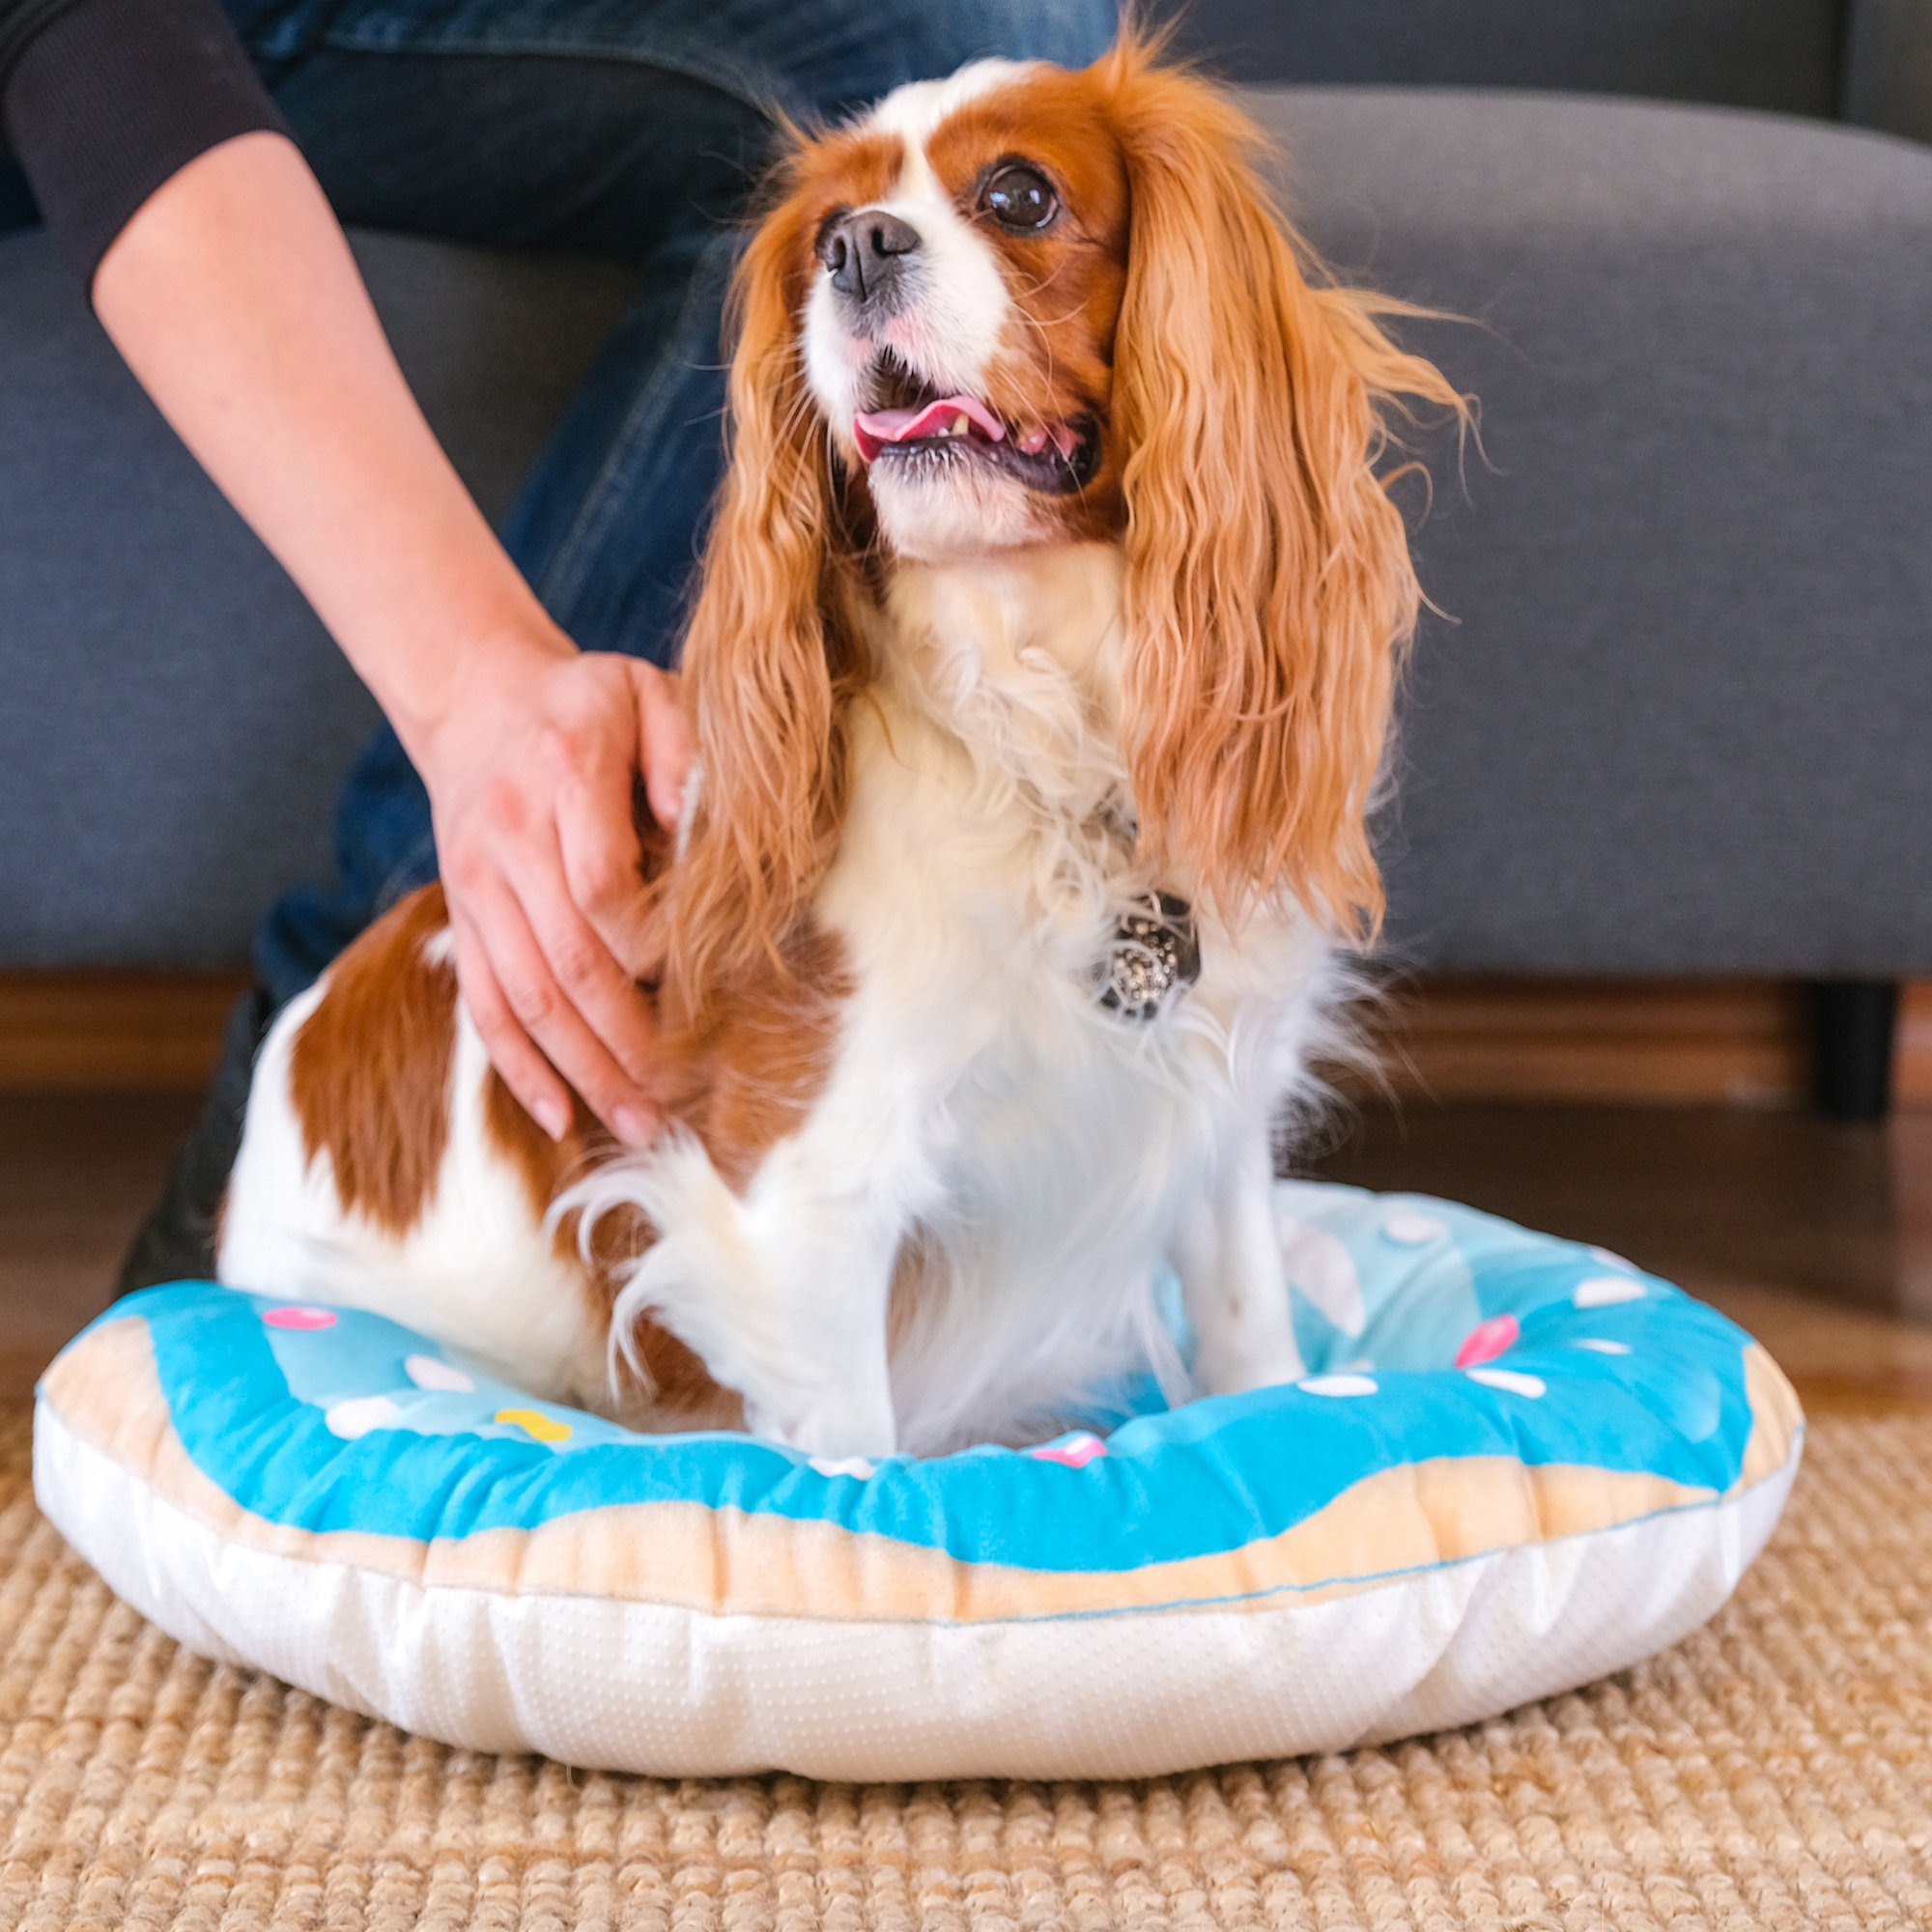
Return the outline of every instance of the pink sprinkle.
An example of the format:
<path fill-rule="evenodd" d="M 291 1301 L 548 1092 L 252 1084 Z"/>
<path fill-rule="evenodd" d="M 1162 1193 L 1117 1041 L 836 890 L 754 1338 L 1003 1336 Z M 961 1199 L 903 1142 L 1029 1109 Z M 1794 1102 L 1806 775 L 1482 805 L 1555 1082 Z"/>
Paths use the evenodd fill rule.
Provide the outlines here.
<path fill-rule="evenodd" d="M 1465 1338 L 1455 1359 L 1455 1368 L 1465 1369 L 1492 1361 L 1505 1353 L 1520 1338 L 1520 1324 L 1513 1315 L 1504 1314 L 1480 1321 Z"/>
<path fill-rule="evenodd" d="M 266 1325 L 286 1330 L 311 1331 L 326 1329 L 336 1325 L 338 1316 L 327 1309 L 291 1305 L 267 1311 L 262 1318 Z"/>
<path fill-rule="evenodd" d="M 1076 1469 L 1084 1467 L 1091 1461 L 1104 1457 L 1108 1454 L 1104 1442 L 1091 1435 L 1082 1435 L 1065 1442 L 1040 1446 L 1028 1452 L 1034 1459 L 1054 1461 Z"/>

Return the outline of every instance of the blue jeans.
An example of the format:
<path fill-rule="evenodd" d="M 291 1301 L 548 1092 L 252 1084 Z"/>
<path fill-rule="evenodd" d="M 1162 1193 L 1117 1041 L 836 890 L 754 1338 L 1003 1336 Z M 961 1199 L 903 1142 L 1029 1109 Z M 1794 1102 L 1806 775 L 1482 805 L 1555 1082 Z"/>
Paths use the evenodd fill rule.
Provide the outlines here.
<path fill-rule="evenodd" d="M 844 115 L 906 80 L 942 74 L 984 53 L 1085 65 L 1115 33 L 1115 0 L 228 0 L 232 16 L 342 219 L 348 222 L 501 245 L 555 247 L 615 256 L 643 270 L 645 294 L 605 350 L 535 468 L 502 533 L 512 555 L 555 619 L 581 646 L 672 662 L 701 524 L 723 467 L 721 310 L 737 241 L 731 226 L 773 151 L 777 113 L 807 122 Z M 257 935 L 256 965 L 278 1004 L 296 995 L 386 905 L 437 874 L 428 796 L 392 731 L 384 730 L 352 770 L 337 810 L 338 885 L 290 894 Z"/>

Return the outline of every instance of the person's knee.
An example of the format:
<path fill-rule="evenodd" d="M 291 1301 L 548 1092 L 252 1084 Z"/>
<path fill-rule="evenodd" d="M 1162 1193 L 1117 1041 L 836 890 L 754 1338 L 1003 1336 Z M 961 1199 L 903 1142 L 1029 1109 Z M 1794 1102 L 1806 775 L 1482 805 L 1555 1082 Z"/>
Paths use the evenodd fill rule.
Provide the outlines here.
<path fill-rule="evenodd" d="M 973 41 L 976 50 L 999 53 L 1007 58 L 1046 60 L 1076 69 L 1094 61 L 1113 42 L 1119 30 L 1120 11 L 1114 0 L 952 0 L 946 11 L 957 20 L 963 39 Z M 962 52 L 962 60 L 972 58 L 972 50 Z"/>

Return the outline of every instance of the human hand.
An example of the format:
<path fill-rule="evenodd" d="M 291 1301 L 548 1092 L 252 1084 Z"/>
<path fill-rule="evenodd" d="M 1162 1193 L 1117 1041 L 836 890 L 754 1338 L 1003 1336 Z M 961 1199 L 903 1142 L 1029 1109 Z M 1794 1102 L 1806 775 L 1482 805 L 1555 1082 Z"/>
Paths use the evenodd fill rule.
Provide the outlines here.
<path fill-rule="evenodd" d="M 652 813 L 663 824 L 674 823 L 693 751 L 674 678 L 640 661 L 606 653 L 578 653 L 557 634 L 479 655 L 439 725 L 412 751 L 428 786 L 462 992 L 494 1065 L 521 1103 L 554 1139 L 567 1132 L 573 1116 L 566 1080 L 622 1141 L 646 1141 L 659 1124 L 650 1091 L 656 1035 L 651 1010 L 635 982 L 648 955 L 640 848 L 633 817 L 634 781 L 641 773 Z"/>

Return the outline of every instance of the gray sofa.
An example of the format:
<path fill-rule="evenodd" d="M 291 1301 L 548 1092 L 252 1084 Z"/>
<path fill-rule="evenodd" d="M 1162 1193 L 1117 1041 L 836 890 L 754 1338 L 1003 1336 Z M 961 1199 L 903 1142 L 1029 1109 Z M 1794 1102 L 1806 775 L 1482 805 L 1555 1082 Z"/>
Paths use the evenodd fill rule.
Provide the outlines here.
<path fill-rule="evenodd" d="M 1779 976 L 1877 985 L 1932 972 L 1932 0 L 1228 0 L 1192 9 L 1185 34 L 1236 83 L 1289 154 L 1288 201 L 1344 272 L 1469 320 L 1410 326 L 1409 335 L 1483 401 L 1483 453 L 1429 442 L 1434 504 L 1414 500 L 1424 579 L 1432 599 L 1405 705 L 1395 799 L 1383 821 L 1392 956 L 1417 968 L 1492 973 Z M 232 966 L 273 894 L 327 869 L 332 786 L 374 717 L 369 701 L 278 572 L 181 452 L 117 362 L 36 232 L 0 241 L 0 966 Z M 499 509 L 633 287 L 609 265 L 366 235 L 357 246 L 407 369 L 478 497 Z"/>

